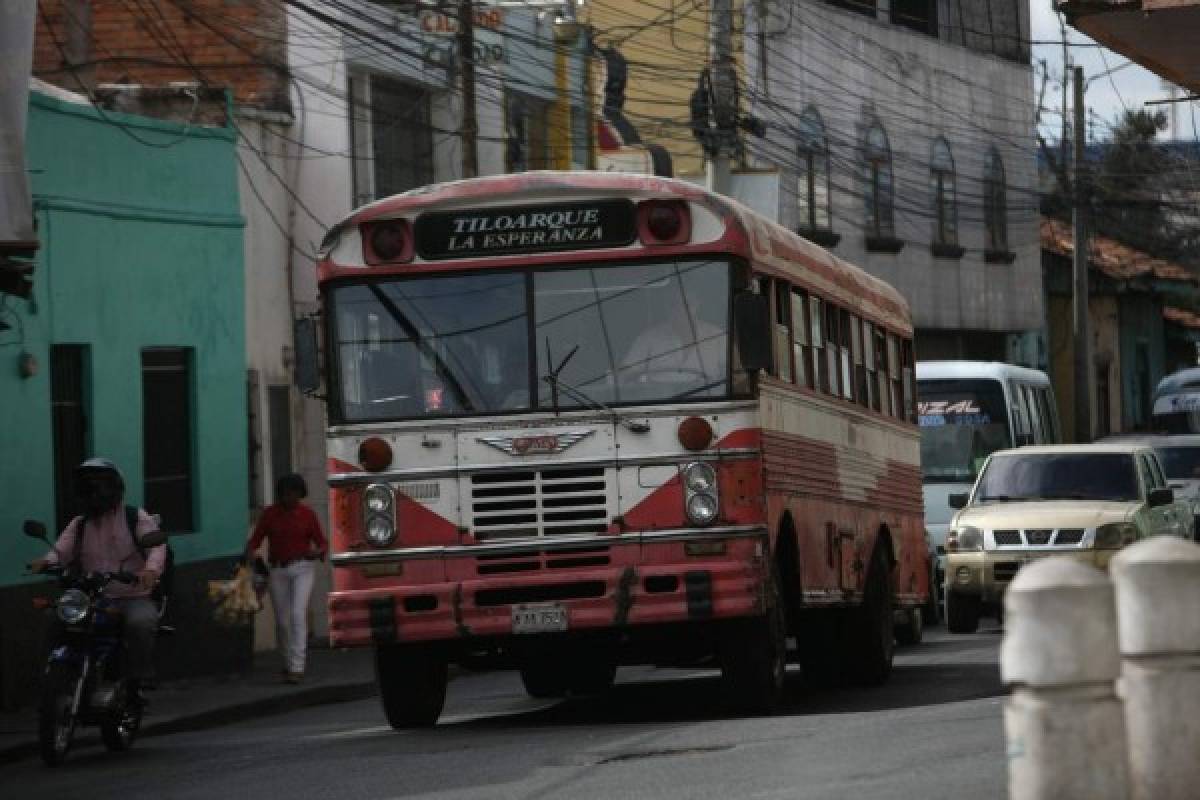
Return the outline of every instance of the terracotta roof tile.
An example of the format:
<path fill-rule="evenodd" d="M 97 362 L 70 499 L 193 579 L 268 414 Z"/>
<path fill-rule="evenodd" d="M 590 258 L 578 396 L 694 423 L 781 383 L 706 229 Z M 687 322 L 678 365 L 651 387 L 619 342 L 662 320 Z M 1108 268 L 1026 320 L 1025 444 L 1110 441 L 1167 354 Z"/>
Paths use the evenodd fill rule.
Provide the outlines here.
<path fill-rule="evenodd" d="M 1150 277 L 1163 280 L 1200 284 L 1200 280 L 1185 267 L 1177 263 L 1154 257 L 1107 237 L 1091 236 L 1090 266 L 1115 280 L 1127 280 L 1140 277 Z M 1042 248 L 1064 257 L 1072 257 L 1074 253 L 1073 233 L 1070 225 L 1061 221 L 1043 217 L 1040 226 Z"/>
<path fill-rule="evenodd" d="M 1165 320 L 1179 325 L 1186 328 L 1200 330 L 1200 314 L 1189 310 L 1176 307 L 1166 306 L 1163 309 L 1163 316 Z"/>

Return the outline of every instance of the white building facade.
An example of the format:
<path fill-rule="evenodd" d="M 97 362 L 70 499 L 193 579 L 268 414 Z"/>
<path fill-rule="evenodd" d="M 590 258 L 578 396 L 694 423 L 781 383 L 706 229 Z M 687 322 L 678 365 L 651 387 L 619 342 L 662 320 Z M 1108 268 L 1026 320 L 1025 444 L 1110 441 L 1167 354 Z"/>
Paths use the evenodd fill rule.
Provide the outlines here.
<path fill-rule="evenodd" d="M 785 4 L 750 5 L 746 13 L 743 109 L 768 124 L 765 139 L 747 138 L 749 167 L 777 171 L 777 220 L 897 287 L 913 307 L 918 360 L 977 357 L 1045 367 L 1034 131 L 1034 88 L 1029 56 L 1028 0 L 877 0 L 794 0 Z"/>

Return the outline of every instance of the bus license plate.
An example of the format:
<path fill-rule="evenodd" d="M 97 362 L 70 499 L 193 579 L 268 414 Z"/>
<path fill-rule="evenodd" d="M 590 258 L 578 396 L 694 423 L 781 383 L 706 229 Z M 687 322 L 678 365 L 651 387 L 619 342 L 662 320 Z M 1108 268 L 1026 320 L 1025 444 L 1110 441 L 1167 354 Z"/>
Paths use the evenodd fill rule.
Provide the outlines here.
<path fill-rule="evenodd" d="M 526 604 L 513 606 L 511 611 L 512 617 L 512 633 L 517 634 L 528 634 L 566 631 L 568 627 L 567 609 L 558 603 L 544 603 L 542 604 Z"/>

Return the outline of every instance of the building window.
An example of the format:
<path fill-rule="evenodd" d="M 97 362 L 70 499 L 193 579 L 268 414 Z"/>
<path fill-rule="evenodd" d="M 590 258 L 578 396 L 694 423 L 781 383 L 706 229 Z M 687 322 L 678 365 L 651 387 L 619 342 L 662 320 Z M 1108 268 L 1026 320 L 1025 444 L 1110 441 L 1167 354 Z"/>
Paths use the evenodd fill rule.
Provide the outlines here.
<path fill-rule="evenodd" d="M 995 147 L 991 147 L 985 158 L 983 180 L 984 219 L 986 240 L 986 251 L 985 256 L 987 261 L 1011 263 L 1013 259 L 1009 249 L 1007 234 L 1007 211 L 1005 170 L 999 153 Z"/>
<path fill-rule="evenodd" d="M 937 5 L 937 0 L 891 0 L 890 13 L 891 23 L 906 27 L 918 32 L 934 36 L 938 36 Z"/>
<path fill-rule="evenodd" d="M 798 229 L 801 234 L 819 244 L 829 247 L 836 245 L 840 237 L 832 232 L 830 158 L 825 128 L 820 114 L 811 106 L 805 110 L 799 121 L 798 142 L 798 173 L 797 177 Z"/>
<path fill-rule="evenodd" d="M 898 252 L 903 245 L 895 238 L 893 201 L 893 180 L 891 152 L 886 134 L 878 121 L 872 121 L 866 131 L 863 147 L 865 220 L 867 250 L 877 252 Z"/>
<path fill-rule="evenodd" d="M 957 235 L 957 211 L 956 180 L 953 159 L 949 145 L 944 138 L 940 137 L 934 142 L 931 154 L 930 188 L 933 205 L 933 252 L 935 256 L 957 258 L 963 255 L 964 249 L 958 246 Z"/>
<path fill-rule="evenodd" d="M 164 529 L 171 531 L 195 531 L 193 509 L 192 447 L 193 435 L 192 410 L 192 352 L 185 348 L 149 348 L 142 350 L 144 499 L 143 505 L 150 513 L 161 514 Z"/>
<path fill-rule="evenodd" d="M 435 179 L 430 91 L 417 85 L 377 75 L 355 75 L 350 77 L 350 94 L 353 100 L 353 112 L 350 116 L 355 201 L 358 205 L 432 183 Z"/>
<path fill-rule="evenodd" d="M 518 172 L 551 168 L 548 136 L 550 125 L 549 117 L 550 105 L 546 102 L 517 93 L 507 92 L 505 96 L 506 156 L 507 172 Z"/>

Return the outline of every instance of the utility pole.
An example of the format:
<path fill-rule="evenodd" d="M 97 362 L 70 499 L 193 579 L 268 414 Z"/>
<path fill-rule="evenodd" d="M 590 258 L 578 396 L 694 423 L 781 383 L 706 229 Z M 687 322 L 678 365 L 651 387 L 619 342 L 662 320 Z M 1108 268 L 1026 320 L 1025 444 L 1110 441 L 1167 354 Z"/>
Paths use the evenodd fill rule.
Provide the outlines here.
<path fill-rule="evenodd" d="M 1074 243 L 1073 278 L 1074 408 L 1076 443 L 1092 442 L 1091 393 L 1093 385 L 1091 374 L 1091 345 L 1089 320 L 1088 267 L 1090 249 L 1086 226 L 1087 180 L 1087 168 L 1085 162 L 1085 142 L 1086 128 L 1083 67 L 1075 66 L 1073 70 L 1074 81 L 1073 193 L 1073 239 Z"/>
<path fill-rule="evenodd" d="M 478 155 L 477 142 L 478 124 L 476 114 L 474 14 L 473 0 L 458 0 L 458 19 L 457 46 L 461 76 L 462 117 L 461 122 L 462 178 L 478 177 Z"/>
<path fill-rule="evenodd" d="M 738 103 L 735 67 L 732 48 L 732 29 L 733 15 L 732 0 L 713 0 L 710 21 L 710 54 L 714 120 L 716 124 L 716 141 L 706 165 L 706 185 L 709 190 L 727 195 L 731 189 L 730 168 L 730 155 L 737 142 Z"/>

